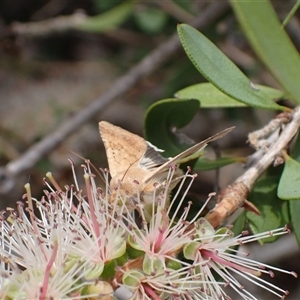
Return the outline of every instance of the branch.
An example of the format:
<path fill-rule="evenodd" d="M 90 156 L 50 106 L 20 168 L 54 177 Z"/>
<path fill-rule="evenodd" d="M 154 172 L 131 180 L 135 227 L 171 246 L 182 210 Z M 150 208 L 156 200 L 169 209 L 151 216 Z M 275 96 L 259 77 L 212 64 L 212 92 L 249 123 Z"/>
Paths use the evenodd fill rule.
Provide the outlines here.
<path fill-rule="evenodd" d="M 88 18 L 83 12 L 77 11 L 73 15 L 65 16 L 60 16 L 55 18 L 51 18 L 46 20 L 35 22 L 22 23 L 16 22 L 12 23 L 10 30 L 12 34 L 30 37 L 37 37 L 41 36 L 43 37 L 46 35 L 62 32 L 73 29 L 77 29 L 81 25 L 85 23 Z"/>
<path fill-rule="evenodd" d="M 22 156 L 15 160 L 8 163 L 6 167 L 0 168 L 0 193 L 8 193 L 14 185 L 14 177 L 23 172 L 31 168 L 43 157 L 55 149 L 66 137 L 75 132 L 85 123 L 92 118 L 131 88 L 141 79 L 149 75 L 159 68 L 164 62 L 168 61 L 173 54 L 180 48 L 180 42 L 175 32 L 168 40 L 160 45 L 139 63 L 130 69 L 125 75 L 121 77 L 103 94 L 66 121 L 55 131 L 51 133 L 42 140 L 29 148 Z M 229 7 L 228 3 L 221 1 L 212 4 L 191 24 L 201 30 L 211 24 L 226 11 Z"/>
<path fill-rule="evenodd" d="M 211 210 L 206 216 L 206 218 L 215 228 L 223 224 L 226 219 L 236 211 L 239 207 L 252 205 L 247 201 L 247 197 L 253 186 L 256 181 L 263 173 L 276 159 L 289 144 L 297 132 L 300 126 L 300 107 L 297 107 L 293 113 L 290 121 L 284 128 L 275 142 L 272 143 L 267 151 L 263 152 L 259 148 L 259 153 L 263 156 L 257 159 L 250 168 L 231 185 L 226 188 L 220 193 L 218 201 L 214 209 Z M 286 117 L 282 116 L 282 126 L 286 121 Z M 275 137 L 270 134 L 271 141 Z M 270 123 L 274 124 L 273 119 Z"/>

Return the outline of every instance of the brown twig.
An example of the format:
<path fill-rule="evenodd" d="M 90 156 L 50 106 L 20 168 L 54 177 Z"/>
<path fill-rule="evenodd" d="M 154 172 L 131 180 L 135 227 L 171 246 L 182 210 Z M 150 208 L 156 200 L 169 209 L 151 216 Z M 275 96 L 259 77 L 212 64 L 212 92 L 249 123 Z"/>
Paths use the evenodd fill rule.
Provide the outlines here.
<path fill-rule="evenodd" d="M 140 62 L 129 70 L 125 75 L 121 77 L 103 94 L 88 105 L 80 110 L 80 112 L 70 118 L 54 131 L 47 136 L 42 140 L 29 148 L 21 157 L 7 164 L 5 168 L 0 168 L 0 192 L 7 194 L 13 186 L 13 179 L 19 174 L 31 168 L 43 157 L 52 151 L 68 136 L 74 132 L 86 122 L 101 111 L 136 84 L 140 79 L 145 77 L 152 73 L 165 62 L 169 60 L 172 55 L 180 48 L 180 42 L 175 32 L 168 40 L 160 45 Z M 214 2 L 191 24 L 201 30 L 214 22 L 229 6 L 228 2 Z"/>
<path fill-rule="evenodd" d="M 245 205 L 249 206 L 251 204 L 247 202 L 247 197 L 253 186 L 256 181 L 262 174 L 275 160 L 278 155 L 280 155 L 281 151 L 285 149 L 296 134 L 300 126 L 300 107 L 297 107 L 292 115 L 291 121 L 286 125 L 275 142 L 271 144 L 269 148 L 264 152 L 260 152 L 261 156 L 260 158 L 256 158 L 256 162 L 242 175 L 236 179 L 234 183 L 226 188 L 220 193 L 218 201 L 214 209 L 211 210 L 206 216 L 206 218 L 215 228 L 223 224 L 225 220 L 239 208 Z"/>
<path fill-rule="evenodd" d="M 77 29 L 81 25 L 85 23 L 88 17 L 83 12 L 77 11 L 73 15 L 65 16 L 61 16 L 40 21 L 36 22 L 20 23 L 16 22 L 12 23 L 10 28 L 12 34 L 30 37 L 36 37 L 43 36 L 59 32 L 62 32 L 73 29 Z"/>

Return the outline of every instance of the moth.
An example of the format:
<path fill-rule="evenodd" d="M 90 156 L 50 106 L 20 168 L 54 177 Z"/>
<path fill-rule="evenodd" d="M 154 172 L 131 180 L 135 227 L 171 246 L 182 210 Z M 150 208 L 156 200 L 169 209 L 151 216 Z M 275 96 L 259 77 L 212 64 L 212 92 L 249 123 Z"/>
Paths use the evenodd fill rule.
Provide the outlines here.
<path fill-rule="evenodd" d="M 169 193 L 175 187 L 184 172 L 177 166 L 189 157 L 199 156 L 198 152 L 205 148 L 207 143 L 218 139 L 230 132 L 234 127 L 229 128 L 222 131 L 191 147 L 172 158 L 165 158 L 159 153 L 163 151 L 159 149 L 139 136 L 103 120 L 99 124 L 100 133 L 105 147 L 111 179 L 110 184 L 110 189 L 111 193 L 110 202 L 117 201 L 116 197 L 124 197 L 128 203 L 127 207 L 134 208 L 137 198 L 141 199 L 146 204 L 152 203 L 155 199 L 155 195 L 159 195 L 159 188 L 165 184 L 170 168 L 174 168 L 171 184 L 169 186 Z"/>

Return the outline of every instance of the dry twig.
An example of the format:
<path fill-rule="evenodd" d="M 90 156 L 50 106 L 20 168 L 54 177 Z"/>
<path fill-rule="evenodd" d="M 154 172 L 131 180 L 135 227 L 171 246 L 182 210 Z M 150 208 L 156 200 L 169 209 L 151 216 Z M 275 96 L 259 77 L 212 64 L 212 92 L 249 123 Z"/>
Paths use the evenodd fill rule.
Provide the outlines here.
<path fill-rule="evenodd" d="M 251 204 L 247 201 L 247 197 L 253 186 L 256 181 L 269 166 L 276 160 L 277 156 L 281 154 L 281 151 L 287 147 L 297 132 L 300 126 L 300 107 L 297 107 L 292 115 L 291 121 L 285 126 L 275 141 L 271 142 L 267 151 L 260 152 L 261 157 L 256 158 L 256 162 L 253 163 L 245 173 L 238 178 L 236 180 L 233 184 L 227 187 L 220 193 L 217 205 L 205 216 L 215 228 L 223 224 L 226 219 L 240 207 L 245 206 L 249 207 Z M 282 124 L 284 124 L 287 120 L 284 115 Z M 269 124 L 273 124 L 272 120 Z M 277 130 L 276 126 L 273 130 Z M 273 139 L 273 135 L 269 136 Z"/>

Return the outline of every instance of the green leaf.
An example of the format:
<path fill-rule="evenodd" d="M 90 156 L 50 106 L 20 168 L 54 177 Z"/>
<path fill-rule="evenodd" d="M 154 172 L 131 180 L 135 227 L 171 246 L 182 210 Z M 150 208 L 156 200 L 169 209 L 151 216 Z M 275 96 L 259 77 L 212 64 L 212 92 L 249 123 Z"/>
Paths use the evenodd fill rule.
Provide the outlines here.
<path fill-rule="evenodd" d="M 300 200 L 294 200 L 296 201 L 292 201 L 288 204 L 290 204 L 290 211 L 291 219 L 293 226 L 293 231 L 296 237 L 297 241 L 300 247 L 300 244 L 300 206 Z"/>
<path fill-rule="evenodd" d="M 93 17 L 88 17 L 84 23 L 77 28 L 80 30 L 94 32 L 104 32 L 115 29 L 119 26 L 131 15 L 134 5 L 134 1 L 130 0 L 132 1 L 127 1 L 113 8 L 108 11 Z"/>
<path fill-rule="evenodd" d="M 236 100 L 225 94 L 218 89 L 211 83 L 199 83 L 201 84 L 196 84 L 185 88 L 179 91 L 175 95 L 175 97 L 182 98 L 188 98 L 195 99 L 199 100 L 201 108 L 214 108 L 241 107 L 245 107 L 245 104 Z M 279 99 L 284 97 L 284 93 L 278 90 L 266 86 L 258 85 L 257 84 L 257 88 L 269 98 L 275 100 Z"/>
<path fill-rule="evenodd" d="M 241 234 L 241 232 L 245 229 L 246 223 L 246 211 L 243 211 L 239 216 L 234 222 L 233 227 L 231 230 L 234 234 L 234 236 Z"/>
<path fill-rule="evenodd" d="M 245 162 L 245 158 L 240 157 L 224 158 L 223 157 L 215 159 L 216 160 L 211 160 L 204 157 L 200 157 L 202 158 L 199 158 L 193 168 L 195 170 L 210 170 L 220 168 L 227 165 L 238 162 Z"/>
<path fill-rule="evenodd" d="M 205 36 L 189 25 L 183 24 L 178 26 L 178 33 L 182 44 L 189 58 L 201 74 L 211 83 L 224 93 L 232 98 L 248 105 L 261 108 L 283 110 L 285 108 L 278 105 L 269 97 L 260 90 L 258 90 L 242 72 L 209 40 Z"/>
<path fill-rule="evenodd" d="M 266 177 L 259 180 L 255 185 L 252 191 L 249 196 L 249 200 L 260 210 L 261 216 L 255 214 L 247 211 L 246 214 L 251 230 L 255 234 L 271 230 L 275 228 L 280 228 L 289 223 L 288 202 L 282 201 L 277 197 L 278 176 L 274 176 L 272 177 Z M 279 237 L 271 237 L 259 241 L 261 244 L 275 241 Z"/>
<path fill-rule="evenodd" d="M 147 110 L 144 123 L 145 132 L 144 133 L 145 138 L 159 148 L 164 149 L 163 155 L 167 157 L 172 157 L 186 149 L 189 145 L 182 140 L 179 135 L 174 132 L 173 128 L 181 128 L 187 125 L 192 119 L 197 112 L 199 107 L 199 103 L 197 100 L 185 99 L 165 99 L 155 103 Z"/>
<path fill-rule="evenodd" d="M 148 33 L 153 34 L 158 33 L 162 30 L 166 23 L 168 18 L 167 14 L 165 13 L 161 10 L 149 7 L 146 7 L 142 9 L 137 11 L 136 10 L 135 16 L 134 14 L 137 23 L 142 30 Z"/>
<path fill-rule="evenodd" d="M 297 1 L 294 5 L 290 12 L 289 12 L 287 16 L 282 23 L 283 28 L 284 27 L 288 24 L 292 17 L 293 17 L 300 6 L 300 0 L 297 0 Z"/>
<path fill-rule="evenodd" d="M 294 146 L 292 150 L 292 155 L 291 153 L 292 158 L 299 162 L 300 162 L 300 135 L 298 135 L 295 142 Z"/>
<path fill-rule="evenodd" d="M 286 154 L 285 157 L 285 162 L 284 169 L 281 176 L 278 187 L 278 197 L 283 200 L 299 200 L 300 198 L 300 163 L 292 158 Z"/>
<path fill-rule="evenodd" d="M 256 53 L 268 68 L 273 75 L 282 86 L 294 99 L 298 103 L 300 103 L 300 86 L 299 82 L 300 74 L 300 61 L 299 54 L 286 33 L 282 28 L 277 16 L 270 2 L 268 1 L 239 1 L 231 0 L 231 4 L 234 9 L 240 24 L 241 24 L 248 39 Z"/>

